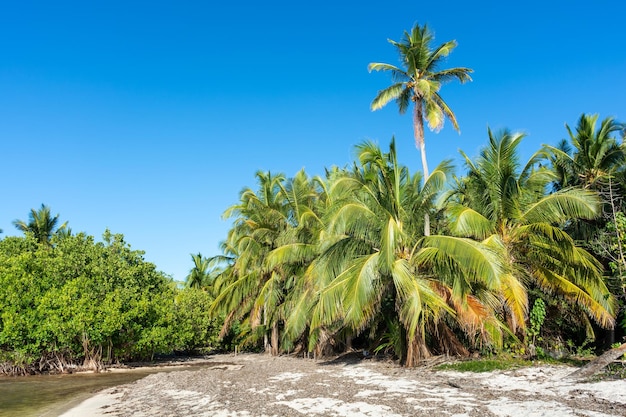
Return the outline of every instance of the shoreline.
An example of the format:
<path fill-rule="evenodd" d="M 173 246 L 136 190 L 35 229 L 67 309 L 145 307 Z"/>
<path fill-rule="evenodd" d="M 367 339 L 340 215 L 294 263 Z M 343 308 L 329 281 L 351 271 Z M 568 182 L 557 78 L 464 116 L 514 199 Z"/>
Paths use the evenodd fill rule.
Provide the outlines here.
<path fill-rule="evenodd" d="M 104 410 L 109 407 L 119 402 L 119 394 L 117 387 L 131 384 L 133 382 L 111 387 L 105 388 L 94 393 L 87 393 L 81 394 L 68 402 L 59 404 L 44 413 L 39 417 L 82 417 L 86 416 L 95 417 L 105 416 Z M 155 373 L 164 373 L 175 372 L 183 370 L 191 370 L 209 365 L 213 365 L 217 362 L 210 360 L 210 357 L 205 356 L 201 357 L 186 357 L 178 360 L 154 363 L 152 362 L 136 362 L 129 364 L 107 368 L 101 372 L 108 373 L 143 373 L 147 374 L 137 380 L 137 381 Z M 96 373 L 95 371 L 80 371 L 75 374 L 83 374 Z"/>
<path fill-rule="evenodd" d="M 105 389 L 96 393 L 87 393 L 79 394 L 67 402 L 62 402 L 50 405 L 51 406 L 41 410 L 39 417 L 56 417 L 65 415 L 73 410 L 77 410 L 83 416 L 92 416 L 82 404 L 99 395 L 110 388 L 105 388 Z"/>
<path fill-rule="evenodd" d="M 114 394 L 116 387 L 105 389 L 95 394 L 84 395 L 70 402 L 54 408 L 41 415 L 41 417 L 83 417 L 87 416 L 92 417 L 102 417 L 106 416 L 106 409 L 116 404 L 119 400 L 120 393 Z"/>
<path fill-rule="evenodd" d="M 202 357 L 188 357 L 141 363 L 137 362 L 121 366 L 116 365 L 99 372 L 88 370 L 70 373 L 48 373 L 10 377 L 4 376 L 0 378 L 0 417 L 11 417 L 17 415 L 26 417 L 57 416 L 76 406 L 82 402 L 109 388 L 127 384 L 155 373 L 166 373 L 184 370 L 198 370 L 207 364 L 216 362 L 203 355 Z"/>
<path fill-rule="evenodd" d="M 626 380 L 609 380 L 581 383 L 567 378 L 576 368 L 562 365 L 542 365 L 505 371 L 478 373 L 433 370 L 421 368 L 402 368 L 392 362 L 338 358 L 334 360 L 321 361 L 285 356 L 272 357 L 262 354 L 214 355 L 209 363 L 196 370 L 180 370 L 176 372 L 157 372 L 131 383 L 105 389 L 63 411 L 60 417 L 150 415 L 189 416 L 284 416 L 309 415 L 358 416 L 451 416 L 488 415 L 506 417 L 520 415 L 598 416 L 609 417 L 626 415 Z"/>
<path fill-rule="evenodd" d="M 25 378 L 37 376 L 71 375 L 92 374 L 104 373 L 123 372 L 147 370 L 150 371 L 164 368 L 184 366 L 197 366 L 206 363 L 211 363 L 211 357 L 216 355 L 203 355 L 199 356 L 182 356 L 176 359 L 168 359 L 140 362 L 133 362 L 111 365 L 106 365 L 100 370 L 77 367 L 70 367 L 71 372 L 47 372 L 20 374 L 10 374 L 0 373 L 0 378 Z"/>

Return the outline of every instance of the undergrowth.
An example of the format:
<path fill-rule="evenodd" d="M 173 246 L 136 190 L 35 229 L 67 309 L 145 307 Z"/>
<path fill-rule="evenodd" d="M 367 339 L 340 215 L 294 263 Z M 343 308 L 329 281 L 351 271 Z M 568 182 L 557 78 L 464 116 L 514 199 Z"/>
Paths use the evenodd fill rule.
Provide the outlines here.
<path fill-rule="evenodd" d="M 465 372 L 488 372 L 496 370 L 508 370 L 531 366 L 536 363 L 528 360 L 513 358 L 497 358 L 495 359 L 485 359 L 464 361 L 442 364 L 435 368 L 439 370 L 451 370 Z"/>
<path fill-rule="evenodd" d="M 554 365 L 567 365 L 577 367 L 583 366 L 587 361 L 571 357 L 555 359 L 549 357 L 531 360 L 512 356 L 498 356 L 484 359 L 466 360 L 438 365 L 435 369 L 442 370 L 451 370 L 463 372 L 488 372 L 496 370 L 508 370 L 545 364 Z"/>

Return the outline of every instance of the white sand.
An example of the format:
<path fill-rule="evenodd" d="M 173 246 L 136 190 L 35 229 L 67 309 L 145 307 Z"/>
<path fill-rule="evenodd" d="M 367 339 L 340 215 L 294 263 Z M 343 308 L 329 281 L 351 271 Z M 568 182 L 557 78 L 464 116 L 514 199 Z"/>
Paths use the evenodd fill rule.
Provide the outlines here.
<path fill-rule="evenodd" d="M 235 370 L 200 370 L 197 374 L 189 373 L 156 374 L 132 384 L 103 391 L 62 415 L 66 417 L 93 416 L 97 417 L 166 415 L 171 416 L 225 416 L 306 415 L 352 417 L 388 416 L 393 417 L 413 415 L 467 417 L 489 412 L 497 416 L 508 417 L 518 416 L 613 417 L 626 415 L 626 380 L 616 380 L 582 383 L 567 378 L 574 369 L 566 366 L 546 366 L 485 373 L 466 373 L 445 371 L 409 370 L 369 361 L 348 365 L 320 366 L 314 362 L 288 358 L 272 358 L 261 356 L 239 359 L 243 365 Z"/>

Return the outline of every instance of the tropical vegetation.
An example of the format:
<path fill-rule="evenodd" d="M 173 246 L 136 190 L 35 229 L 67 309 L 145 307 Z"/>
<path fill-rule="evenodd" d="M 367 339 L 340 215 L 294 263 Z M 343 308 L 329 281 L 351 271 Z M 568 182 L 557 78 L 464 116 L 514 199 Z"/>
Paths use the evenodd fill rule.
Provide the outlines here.
<path fill-rule="evenodd" d="M 623 288 L 612 287 L 601 257 L 587 245 L 583 245 L 570 230 L 575 222 L 592 222 L 603 216 L 603 198 L 594 190 L 578 186 L 550 190 L 559 175 L 551 147 L 543 147 L 522 164 L 518 155 L 523 134 L 488 131 L 488 143 L 475 159 L 462 152 L 467 173 L 457 177 L 448 161 L 439 165 L 424 183 L 420 173 L 414 174 L 398 163 L 394 139 L 385 153 L 372 141 L 356 146 L 357 159 L 352 167 L 328 169 L 324 178 L 309 178 L 302 170 L 294 178 L 258 172 L 258 190 L 244 189 L 239 203 L 226 210 L 225 216 L 234 220 L 226 244 L 232 262 L 217 275 L 216 299 L 209 311 L 227 316 L 223 330 L 238 322 L 245 334 L 240 343 L 264 348 L 272 353 L 295 351 L 320 355 L 360 346 L 368 351 L 389 352 L 411 367 L 433 353 L 468 355 L 471 351 L 484 353 L 512 349 L 526 353 L 584 342 L 602 329 L 613 329 L 624 305 Z M 540 307 L 551 323 L 566 322 L 569 329 L 544 340 L 541 331 L 544 321 L 535 324 Z M 431 236 L 423 234 L 424 213 L 435 219 Z"/>
<path fill-rule="evenodd" d="M 179 289 L 173 281 L 143 259 L 143 252 L 134 250 L 125 242 L 122 235 L 105 232 L 100 243 L 84 233 L 73 235 L 53 235 L 50 240 L 41 241 L 29 229 L 24 237 L 6 237 L 0 241 L 0 373 L 19 374 L 50 371 L 65 372 L 80 368 L 99 369 L 106 365 L 131 360 L 149 360 L 156 354 L 221 348 L 217 339 L 219 327 L 217 319 L 209 317 L 206 313 L 213 299 L 206 291 L 194 288 Z"/>
<path fill-rule="evenodd" d="M 390 41 L 400 54 L 401 66 L 379 63 L 369 64 L 370 71 L 390 71 L 394 84 L 378 93 L 371 106 L 375 111 L 394 99 L 403 114 L 413 102 L 415 140 L 422 156 L 422 173 L 400 164 L 394 138 L 385 148 L 369 140 L 355 146 L 355 161 L 347 167 L 327 167 L 323 176 L 311 176 L 303 169 L 292 177 L 269 171 L 256 172 L 256 186 L 245 188 L 223 217 L 232 222 L 219 256 L 191 255 L 192 266 L 184 283 L 177 283 L 144 260 L 142 251 L 132 250 L 122 236 L 105 231 L 101 243 L 85 233 L 74 234 L 44 205 L 30 211 L 29 220 L 13 222 L 25 236 L 0 239 L 0 365 L 5 372 L 62 371 L 77 364 L 94 368 L 119 361 L 150 358 L 157 354 L 238 347 L 269 352 L 320 356 L 359 349 L 363 355 L 386 354 L 411 367 L 434 354 L 469 356 L 504 352 L 528 358 L 609 347 L 626 334 L 626 126 L 609 117 L 598 123 L 599 115 L 582 114 L 573 129 L 566 125 L 568 139 L 543 147 L 522 161 L 523 133 L 487 131 L 485 145 L 476 156 L 461 151 L 462 167 L 443 160 L 431 173 L 426 161 L 423 125 L 439 130 L 447 117 L 458 130 L 457 118 L 439 94 L 442 84 L 453 79 L 469 81 L 470 68 L 439 69 L 444 58 L 456 47 L 454 40 L 432 48 L 433 36 L 427 26 L 416 25 L 400 42 Z"/>

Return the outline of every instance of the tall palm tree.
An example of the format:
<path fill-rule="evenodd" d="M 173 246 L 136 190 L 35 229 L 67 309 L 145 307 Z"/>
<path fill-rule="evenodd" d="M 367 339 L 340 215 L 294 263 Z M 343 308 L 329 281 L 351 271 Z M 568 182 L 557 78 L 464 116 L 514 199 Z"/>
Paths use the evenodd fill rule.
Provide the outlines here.
<path fill-rule="evenodd" d="M 49 245 L 53 234 L 58 230 L 66 229 L 67 225 L 67 222 L 65 222 L 57 228 L 59 216 L 59 214 L 53 217 L 51 215 L 50 208 L 42 203 L 40 210 L 31 209 L 28 223 L 21 220 L 17 220 L 13 221 L 14 226 L 19 230 L 25 233 L 32 233 L 38 242 L 47 245 Z"/>
<path fill-rule="evenodd" d="M 452 40 L 433 48 L 434 35 L 426 25 L 420 26 L 416 24 L 410 32 L 405 31 L 401 42 L 388 40 L 399 51 L 401 67 L 385 63 L 370 63 L 368 67 L 369 71 L 387 71 L 391 73 L 393 82 L 391 86 L 379 91 L 371 104 L 371 110 L 379 110 L 392 100 L 396 101 L 401 115 L 407 111 L 412 101 L 413 105 L 413 122 L 415 145 L 420 150 L 424 177 L 425 182 L 429 176 L 424 136 L 424 118 L 432 130 L 441 130 L 447 117 L 458 132 L 459 128 L 455 115 L 439 93 L 443 83 L 455 79 L 463 83 L 471 80 L 470 73 L 474 71 L 464 67 L 460 67 L 440 70 L 441 63 L 452 51 L 457 45 L 456 41 Z M 429 219 L 426 215 L 425 235 L 430 235 Z"/>
<path fill-rule="evenodd" d="M 462 153 L 469 171 L 458 183 L 454 197 L 448 204 L 451 231 L 456 235 L 471 237 L 485 243 L 498 252 L 506 267 L 499 281 L 503 284 L 499 295 L 509 327 L 514 331 L 524 330 L 528 311 L 528 285 L 534 285 L 546 292 L 561 297 L 571 304 L 580 307 L 601 326 L 609 328 L 614 325 L 615 300 L 610 294 L 602 278 L 602 267 L 595 258 L 576 243 L 560 226 L 577 219 L 592 219 L 600 214 L 600 202 L 595 192 L 572 188 L 545 195 L 546 186 L 554 178 L 547 168 L 536 168 L 543 155 L 542 151 L 535 153 L 523 167 L 518 160 L 517 149 L 524 135 L 504 131 L 495 135 L 489 130 L 489 143 L 475 160 Z"/>
<path fill-rule="evenodd" d="M 186 281 L 187 287 L 192 288 L 202 288 L 208 284 L 207 279 L 209 275 L 209 259 L 203 257 L 201 253 L 196 254 L 191 254 L 192 260 L 194 265 L 187 276 Z"/>

